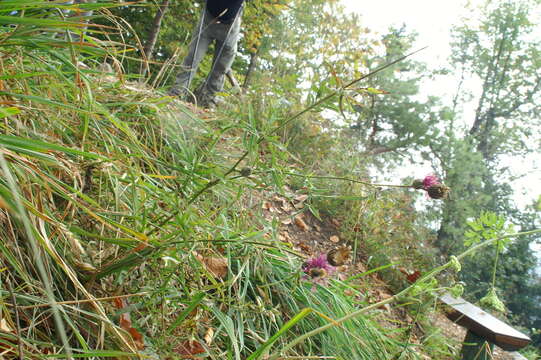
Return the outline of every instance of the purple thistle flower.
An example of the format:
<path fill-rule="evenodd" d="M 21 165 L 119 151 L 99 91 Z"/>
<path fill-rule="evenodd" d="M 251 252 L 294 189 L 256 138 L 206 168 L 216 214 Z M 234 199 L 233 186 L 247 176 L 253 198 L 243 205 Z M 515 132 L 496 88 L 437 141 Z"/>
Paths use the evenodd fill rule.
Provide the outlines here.
<path fill-rule="evenodd" d="M 330 273 L 334 271 L 336 269 L 331 265 L 329 264 L 327 260 L 327 256 L 325 254 L 321 254 L 320 256 L 309 259 L 308 261 L 304 263 L 302 269 L 304 273 L 309 274 L 313 269 L 317 269 L 325 271 L 326 273 Z"/>
<path fill-rule="evenodd" d="M 440 181 L 436 175 L 434 174 L 428 174 L 423 180 L 423 186 L 424 190 L 428 190 L 431 187 L 435 185 L 441 185 Z"/>
<path fill-rule="evenodd" d="M 328 281 L 328 277 L 331 273 L 335 271 L 335 266 L 330 265 L 325 254 L 320 255 L 320 256 L 312 258 L 308 260 L 303 264 L 302 269 L 305 274 L 302 278 L 303 280 L 310 281 L 313 283 L 312 291 L 315 291 L 315 284 L 326 285 Z"/>

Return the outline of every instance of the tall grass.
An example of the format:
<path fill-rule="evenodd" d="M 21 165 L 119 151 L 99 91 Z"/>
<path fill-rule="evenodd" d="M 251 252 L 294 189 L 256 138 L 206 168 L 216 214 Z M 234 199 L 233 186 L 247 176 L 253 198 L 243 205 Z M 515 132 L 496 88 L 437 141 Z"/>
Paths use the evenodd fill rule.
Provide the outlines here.
<path fill-rule="evenodd" d="M 159 126 L 139 129 L 123 119 L 123 108 L 134 106 L 128 117 L 134 119 L 142 112 L 154 113 L 162 105 L 142 100 L 140 94 L 114 93 L 115 84 L 109 83 L 101 87 L 95 87 L 97 71 L 83 69 L 78 62 L 83 54 L 88 57 L 111 55 L 111 50 L 88 36 L 85 43 L 72 43 L 67 33 L 76 33 L 86 25 L 71 19 L 64 19 L 64 11 L 79 9 L 56 2 L 22 1 L 3 1 L 0 5 L 0 40 L 2 84 L 1 91 L 3 121 L 0 148 L 2 216 L 2 238 L 1 255 L 3 284 L 13 284 L 9 289 L 2 286 L 2 318 L 6 322 L 1 339 L 3 355 L 17 354 L 18 358 L 63 357 L 107 357 L 138 352 L 131 337 L 111 320 L 105 305 L 97 300 L 89 280 L 94 277 L 104 256 L 91 256 L 89 243 L 96 240 L 100 243 L 95 251 L 107 251 L 102 244 L 115 243 L 127 249 L 149 240 L 136 225 L 141 216 L 137 208 L 140 199 L 134 191 L 126 192 L 134 184 L 124 181 L 125 175 L 147 177 L 140 187 L 156 188 L 155 179 L 145 173 L 135 174 L 146 164 L 153 169 L 155 152 L 162 151 L 163 144 L 156 141 L 151 149 L 139 136 L 158 136 Z M 59 305 L 68 300 L 85 300 L 85 306 Z M 100 92 L 108 97 L 106 101 L 99 100 L 96 96 Z M 134 209 L 135 217 L 128 213 Z"/>
<path fill-rule="evenodd" d="M 313 289 L 299 278 L 301 257 L 277 239 L 277 221 L 267 221 L 259 211 L 262 197 L 283 190 L 289 169 L 287 149 L 281 141 L 303 110 L 292 116 L 277 111 L 271 102 L 262 107 L 241 103 L 226 117 L 213 122 L 202 121 L 185 107 L 137 83 L 124 83 L 120 73 L 103 75 L 96 65 L 106 59 L 114 59 L 122 45 L 96 40 L 94 31 L 105 32 L 108 28 L 91 26 L 84 35 L 85 22 L 64 15 L 78 6 L 32 0 L 0 1 L 0 115 L 2 119 L 0 141 L 0 237 L 0 314 L 3 321 L 0 330 L 0 355 L 25 359 L 178 356 L 180 345 L 193 341 L 200 343 L 211 358 L 246 359 L 271 339 L 282 346 L 301 335 L 354 311 L 358 306 L 343 291 L 349 285 L 334 281 L 329 287 Z M 346 359 L 371 359 L 394 356 L 403 346 L 399 336 L 389 336 L 371 319 L 361 316 L 313 337 L 290 351 L 292 356 L 329 356 Z M 227 258 L 227 276 L 222 279 L 203 266 L 198 256 Z M 85 5 L 99 16 L 101 10 L 115 4 L 102 3 Z M 246 177 L 239 172 L 240 167 L 249 167 L 255 176 Z M 128 297 L 129 301 L 120 307 L 110 302 Z M 71 41 L 70 33 L 81 35 L 84 41 Z M 284 331 L 284 325 L 294 318 L 295 324 Z M 125 325 L 127 312 L 131 315 L 130 326 Z M 136 337 L 143 334 L 144 344 Z"/>

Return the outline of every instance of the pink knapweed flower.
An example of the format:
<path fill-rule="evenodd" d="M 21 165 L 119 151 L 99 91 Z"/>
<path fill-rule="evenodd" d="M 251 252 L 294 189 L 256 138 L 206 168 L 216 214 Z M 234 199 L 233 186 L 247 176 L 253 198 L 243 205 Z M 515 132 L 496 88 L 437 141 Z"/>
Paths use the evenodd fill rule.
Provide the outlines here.
<path fill-rule="evenodd" d="M 334 266 L 330 265 L 325 254 L 321 254 L 320 256 L 312 258 L 307 261 L 303 264 L 302 270 L 307 274 L 309 274 L 312 269 L 320 269 L 325 271 L 329 273 L 334 271 Z"/>
<path fill-rule="evenodd" d="M 328 276 L 335 271 L 335 266 L 330 265 L 325 254 L 320 255 L 320 256 L 312 258 L 308 260 L 303 264 L 302 269 L 305 274 L 302 278 L 303 280 L 312 281 L 314 284 L 313 291 L 315 291 L 315 284 L 326 285 L 328 280 Z"/>
<path fill-rule="evenodd" d="M 435 174 L 428 174 L 423 180 L 423 186 L 424 190 L 428 190 L 431 187 L 435 185 L 439 185 L 441 184 L 439 179 L 438 178 Z"/>

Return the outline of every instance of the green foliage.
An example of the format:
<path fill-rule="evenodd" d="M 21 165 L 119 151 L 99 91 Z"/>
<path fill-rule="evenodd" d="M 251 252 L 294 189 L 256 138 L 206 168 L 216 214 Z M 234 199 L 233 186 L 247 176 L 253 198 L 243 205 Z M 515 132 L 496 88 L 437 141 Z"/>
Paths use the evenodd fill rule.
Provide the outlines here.
<path fill-rule="evenodd" d="M 131 77 L 143 66 L 136 51 L 144 41 L 156 7 L 154 1 L 108 10 L 113 4 L 91 4 L 104 26 L 116 21 L 117 28 L 91 26 L 84 42 L 68 42 L 60 33 L 81 33 L 82 24 L 62 19 L 59 11 L 78 7 L 33 1 L 1 1 L 0 48 L 6 55 L 0 64 L 2 74 L 0 156 L 0 233 L 0 310 L 12 333 L 2 331 L 0 340 L 15 354 L 18 341 L 26 358 L 101 357 L 140 353 L 134 334 L 144 335 L 147 356 L 176 357 L 182 344 L 197 341 L 213 359 L 228 354 L 237 359 L 288 356 L 332 356 L 345 359 L 418 358 L 419 347 L 410 343 L 411 328 L 384 329 L 378 322 L 376 308 L 395 299 L 374 304 L 364 295 L 375 272 L 390 282 L 397 291 L 405 288 L 421 314 L 440 285 L 435 276 L 448 268 L 463 269 L 468 284 L 486 282 L 490 251 L 469 263 L 459 256 L 432 271 L 438 258 L 430 250 L 432 236 L 415 210 L 416 196 L 406 190 L 382 189 L 369 184 L 367 152 L 383 148 L 392 161 L 394 151 L 429 145 L 436 151 L 455 195 L 444 209 L 445 231 L 461 231 L 482 205 L 495 211 L 507 203 L 494 200 L 499 194 L 508 195 L 509 188 L 491 186 L 486 158 L 475 153 L 477 141 L 464 141 L 447 129 L 448 143 L 434 126 L 439 115 L 452 127 L 454 112 L 444 109 L 435 115 L 436 99 L 417 100 L 419 77 L 424 65 L 408 60 L 351 88 L 343 79 L 354 79 L 408 52 L 415 37 L 395 28 L 378 41 L 368 39 L 356 16 L 344 15 L 337 1 L 255 1 L 246 8 L 244 42 L 235 69 L 245 71 L 249 54 L 259 56 L 253 89 L 203 121 L 187 108 L 141 84 L 124 81 L 121 68 Z M 305 207 L 316 215 L 331 214 L 342 221 L 342 236 L 369 268 L 343 281 L 332 280 L 326 288 L 300 279 L 301 256 L 287 244 L 279 241 L 277 220 L 267 220 L 258 205 L 265 197 L 284 193 L 287 184 L 310 195 Z M 498 270 L 498 288 L 509 290 L 508 309 L 521 321 L 535 311 L 540 288 L 523 281 L 535 262 L 527 248 L 536 236 L 528 236 L 506 244 Z M 168 71 L 161 63 L 181 56 L 202 7 L 194 2 L 172 1 L 156 50 L 156 62 L 149 65 L 158 85 L 167 80 Z M 466 245 L 476 247 L 509 230 L 502 218 L 487 212 L 471 222 Z M 434 336 L 422 340 L 436 359 L 451 354 Z M 343 130 L 319 112 L 330 108 L 356 129 Z M 424 273 L 417 284 L 408 287 L 397 266 Z M 129 305 L 118 308 L 96 298 L 133 294 Z M 115 74 L 104 74 L 93 66 L 107 59 L 115 65 Z M 221 276 L 204 262 L 211 258 L 228 265 Z M 131 314 L 130 327 L 121 324 L 125 313 Z M 523 217 L 521 224 L 534 224 L 534 217 Z M 374 48 L 381 45 L 385 55 L 375 56 Z M 522 304 L 511 299 L 528 293 Z M 55 323 L 41 321 L 53 314 Z M 461 283 L 452 288 L 460 293 Z"/>
<path fill-rule="evenodd" d="M 505 312 L 505 306 L 496 293 L 496 290 L 493 288 L 491 288 L 488 293 L 484 297 L 479 300 L 479 302 L 483 308 L 486 308 L 494 310 L 498 312 L 503 313 Z"/>
<path fill-rule="evenodd" d="M 254 76 L 259 84 L 265 84 L 264 91 L 271 87 L 274 96 L 282 97 L 290 102 L 296 102 L 307 97 L 307 102 L 312 103 L 324 97 L 341 86 L 340 79 L 352 79 L 360 77 L 365 68 L 363 64 L 366 57 L 372 50 L 371 41 L 363 34 L 366 30 L 359 26 L 360 20 L 358 16 L 345 14 L 341 5 L 336 0 L 330 1 L 315 0 L 305 1 L 296 0 L 289 3 L 289 9 L 273 20 L 258 50 L 258 66 Z M 334 106 L 339 99 L 332 99 L 317 109 Z M 302 92 L 307 89 L 311 90 L 306 94 Z"/>
<path fill-rule="evenodd" d="M 144 336 L 148 351 L 159 352 L 159 356 L 172 356 L 185 341 L 204 341 L 200 332 L 214 327 L 214 338 L 207 351 L 215 357 L 223 350 L 243 359 L 270 338 L 279 346 L 304 333 L 353 311 L 356 305 L 343 292 L 345 285 L 339 283 L 313 293 L 309 284 L 298 281 L 300 260 L 290 255 L 295 252 L 275 239 L 276 225 L 244 206 L 246 202 L 260 201 L 262 187 L 280 191 L 284 183 L 288 154 L 275 131 L 282 128 L 287 139 L 289 113 L 276 111 L 273 101 L 245 112 L 244 103 L 230 114 L 238 119 L 233 125 L 229 119 L 206 124 L 185 108 L 139 84 L 109 78 L 93 68 L 80 69 L 71 61 L 73 48 L 67 41 L 58 50 L 46 43 L 41 47 L 6 48 L 12 55 L 1 63 L 4 78 L 2 100 L 13 104 L 15 98 L 18 111 L 7 111 L 14 121 L 4 123 L 1 153 L 3 179 L 0 188 L 3 227 L 0 254 L 2 277 L 13 279 L 14 289 L 0 288 L 3 305 L 13 291 L 18 304 L 32 307 L 20 310 L 26 331 L 19 333 L 25 357 L 44 358 L 43 348 L 56 357 L 83 356 L 92 358 L 138 353 L 141 345 L 133 342 L 135 333 Z M 393 354 L 401 348 L 399 341 L 391 338 L 370 318 L 359 317 L 314 338 L 290 352 L 294 354 L 337 354 L 345 358 L 373 359 L 380 354 Z M 199 257 L 221 256 L 228 261 L 227 276 L 222 279 L 203 266 Z M 131 305 L 117 309 L 95 298 L 132 293 Z M 319 317 L 298 321 L 288 331 L 282 330 L 288 319 L 309 306 Z M 51 310 L 43 304 L 70 301 L 56 307 L 57 324 L 42 327 L 39 319 Z M 13 308 L 1 308 L 11 328 L 16 328 Z M 248 177 L 237 170 L 239 163 L 254 170 Z M 131 315 L 129 329 L 121 316 L 127 312 Z M 78 306 L 79 298 L 90 302 L 94 307 Z M 36 245 L 32 252 L 25 249 L 28 243 Z M 360 342 L 351 346 L 352 333 Z M 35 269 L 36 263 L 43 263 L 44 271 Z M 16 40 L 13 31 L 5 39 Z M 90 64 L 102 57 L 87 59 Z M 108 333 L 104 338 L 100 326 Z"/>
<path fill-rule="evenodd" d="M 430 143 L 432 138 L 438 135 L 439 130 L 436 123 L 440 120 L 434 110 L 438 104 L 438 100 L 432 96 L 419 101 L 419 89 L 421 77 L 427 73 L 425 65 L 413 59 L 406 59 L 394 67 L 371 78 L 368 82 L 369 86 L 366 90 L 360 89 L 355 93 L 350 94 L 347 98 L 353 112 L 352 119 L 348 121 L 353 136 L 357 138 L 365 156 L 375 156 L 378 163 L 383 163 L 391 161 L 403 161 L 397 156 L 412 151 L 417 151 Z M 388 33 L 381 37 L 382 55 L 369 57 L 365 60 L 365 64 L 368 69 L 373 69 L 390 60 L 411 52 L 416 35 L 407 33 L 405 28 L 391 28 Z M 369 89 L 382 89 L 375 92 Z"/>
<path fill-rule="evenodd" d="M 512 224 L 506 226 L 506 222 L 504 217 L 491 212 L 482 212 L 479 218 L 466 222 L 471 229 L 467 231 L 466 230 L 464 244 L 467 248 L 484 240 L 495 239 L 510 234 L 514 232 Z M 502 252 L 502 251 L 506 250 L 506 245 L 510 241 L 507 239 L 498 240 L 498 251 Z"/>
<path fill-rule="evenodd" d="M 531 34 L 535 27 L 531 20 L 533 11 L 540 5 L 535 1 L 503 1 L 487 2 L 483 5 L 481 22 L 473 26 L 466 24 L 455 29 L 455 50 L 452 57 L 453 65 L 465 75 L 473 75 L 482 81 L 482 87 L 474 120 L 468 132 L 475 140 L 478 151 L 482 153 L 485 160 L 494 162 L 500 154 L 518 154 L 532 148 L 524 139 L 530 135 L 531 126 L 539 126 L 534 114 L 538 113 L 539 109 L 535 99 L 541 90 L 539 83 L 541 79 L 538 70 L 541 66 L 540 41 L 532 39 Z M 529 126 L 523 126 L 526 122 Z"/>

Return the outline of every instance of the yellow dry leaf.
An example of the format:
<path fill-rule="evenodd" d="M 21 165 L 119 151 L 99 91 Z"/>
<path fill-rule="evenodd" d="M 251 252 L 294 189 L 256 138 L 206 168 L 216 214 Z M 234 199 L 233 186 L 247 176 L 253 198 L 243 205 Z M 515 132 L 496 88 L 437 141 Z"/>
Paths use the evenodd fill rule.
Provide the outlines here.
<path fill-rule="evenodd" d="M 214 332 L 213 328 L 208 328 L 204 336 L 205 343 L 208 345 L 211 345 L 213 337 L 214 337 Z"/>
<path fill-rule="evenodd" d="M 0 319 L 0 331 L 7 333 L 11 333 L 15 331 L 10 327 L 5 318 L 1 318 L 3 319 Z"/>
<path fill-rule="evenodd" d="M 222 257 L 204 257 L 200 255 L 197 255 L 198 260 L 200 260 L 205 266 L 208 271 L 216 277 L 221 278 L 226 278 L 228 271 L 228 263 L 226 258 Z"/>
<path fill-rule="evenodd" d="M 294 218 L 295 225 L 296 224 L 301 230 L 305 231 L 305 232 L 310 230 L 310 228 L 309 227 L 301 217 L 301 215 L 299 215 Z"/>

